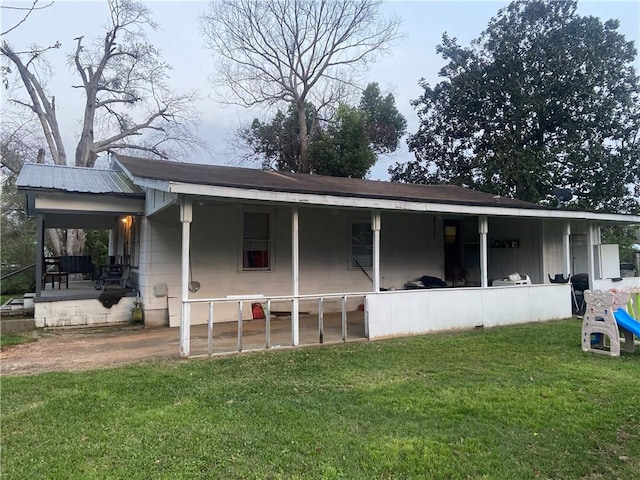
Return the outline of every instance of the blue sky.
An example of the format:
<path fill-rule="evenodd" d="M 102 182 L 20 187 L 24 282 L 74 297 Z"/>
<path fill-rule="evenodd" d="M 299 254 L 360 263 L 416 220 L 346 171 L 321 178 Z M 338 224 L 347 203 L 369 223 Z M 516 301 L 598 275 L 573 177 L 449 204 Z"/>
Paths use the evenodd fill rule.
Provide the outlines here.
<path fill-rule="evenodd" d="M 445 31 L 465 46 L 485 29 L 490 18 L 510 2 L 500 1 L 458 1 L 388 1 L 382 6 L 385 14 L 396 14 L 401 18 L 404 37 L 396 43 L 389 55 L 375 63 L 361 83 L 377 81 L 384 90 L 390 90 L 395 96 L 398 107 L 407 119 L 409 133 L 415 132 L 418 125 L 417 114 L 409 102 L 420 95 L 419 78 L 426 78 L 432 85 L 438 81 L 437 74 L 443 63 L 435 51 Z M 233 107 L 223 107 L 210 97 L 211 90 L 206 79 L 213 71 L 213 63 L 200 32 L 198 18 L 207 8 L 206 1 L 157 1 L 147 2 L 160 29 L 149 34 L 151 41 L 162 50 L 166 61 L 172 66 L 171 83 L 176 90 L 198 89 L 204 97 L 200 106 L 203 115 L 200 133 L 210 144 L 213 158 L 195 158 L 189 160 L 234 165 L 238 160 L 230 155 L 229 140 L 235 128 L 242 122 L 255 117 L 264 118 L 264 113 Z M 85 43 L 101 36 L 107 17 L 106 1 L 56 1 L 50 8 L 33 14 L 24 25 L 4 37 L 15 49 L 23 49 L 34 43 L 48 45 L 59 41 L 63 44 L 60 50 L 50 52 L 50 61 L 54 74 L 49 83 L 49 90 L 56 95 L 56 103 L 68 153 L 75 148 L 73 135 L 78 131 L 82 110 L 82 102 L 77 90 L 72 87 L 74 80 L 67 65 L 66 55 L 74 50 L 74 37 L 85 35 Z M 616 18 L 621 22 L 620 32 L 640 45 L 640 3 L 636 0 L 612 1 L 581 0 L 578 9 L 579 14 L 596 16 L 603 19 Z M 371 172 L 371 179 L 388 179 L 387 168 L 396 162 L 412 158 L 404 145 L 400 151 L 381 159 Z M 12 11 L 2 10 L 3 30 L 14 21 Z M 28 4 L 7 0 L 2 0 L 3 5 Z M 635 67 L 640 70 L 640 58 Z"/>

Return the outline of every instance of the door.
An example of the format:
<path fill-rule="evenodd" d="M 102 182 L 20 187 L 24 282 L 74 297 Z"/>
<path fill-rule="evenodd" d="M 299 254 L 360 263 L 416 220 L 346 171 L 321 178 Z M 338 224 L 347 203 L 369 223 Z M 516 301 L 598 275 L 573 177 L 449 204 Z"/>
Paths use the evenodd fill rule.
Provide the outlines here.
<path fill-rule="evenodd" d="M 463 264 L 462 253 L 462 221 L 459 220 L 443 219 L 444 245 L 444 259 L 445 281 L 453 282 L 455 280 L 454 275 L 454 271 L 461 268 Z"/>

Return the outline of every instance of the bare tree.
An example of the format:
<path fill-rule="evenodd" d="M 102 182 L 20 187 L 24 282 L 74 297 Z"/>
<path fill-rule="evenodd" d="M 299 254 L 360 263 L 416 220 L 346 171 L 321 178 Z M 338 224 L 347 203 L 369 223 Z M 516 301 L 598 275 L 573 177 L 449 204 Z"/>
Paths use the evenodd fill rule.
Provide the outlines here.
<path fill-rule="evenodd" d="M 202 17 L 202 27 L 208 46 L 216 55 L 218 69 L 213 84 L 221 88 L 228 101 L 249 107 L 260 104 L 272 105 L 284 102 L 296 104 L 300 139 L 299 172 L 310 172 L 308 156 L 309 144 L 304 104 L 310 102 L 317 106 L 332 104 L 344 97 L 355 84 L 355 80 L 379 54 L 385 51 L 398 36 L 399 21 L 398 17 L 384 18 L 379 14 L 380 0 L 271 0 L 220 0 L 211 2 L 208 12 Z"/>
<path fill-rule="evenodd" d="M 27 19 L 34 11 L 41 10 L 45 9 L 53 4 L 53 2 L 50 2 L 45 5 L 38 5 L 39 0 L 33 0 L 31 5 L 27 6 L 19 5 L 0 5 L 0 9 L 5 10 L 12 10 L 21 12 L 22 14 L 21 18 L 12 25 L 7 28 L 7 29 L 0 32 L 0 36 L 4 36 L 22 25 Z"/>
<path fill-rule="evenodd" d="M 157 27 L 151 19 L 149 9 L 140 2 L 128 0 L 109 0 L 110 19 L 105 36 L 90 47 L 83 46 L 83 37 L 77 37 L 75 50 L 69 57 L 70 64 L 80 77 L 80 83 L 73 86 L 83 91 L 85 99 L 81 130 L 75 152 L 75 166 L 93 167 L 99 154 L 113 150 L 136 151 L 145 155 L 169 158 L 176 147 L 186 150 L 203 144 L 192 133 L 191 127 L 198 116 L 193 106 L 197 95 L 193 92 L 179 96 L 167 87 L 166 80 L 170 67 L 162 61 L 159 50 L 147 42 L 145 29 Z M 42 57 L 46 49 L 37 48 L 24 52 L 16 52 L 7 42 L 3 42 L 0 51 L 16 68 L 29 97 L 29 101 L 12 100 L 16 103 L 26 107 L 38 117 L 51 156 L 55 164 L 66 164 L 67 160 L 56 114 L 55 98 L 47 92 L 37 70 L 35 60 Z"/>
<path fill-rule="evenodd" d="M 104 36 L 88 47 L 83 44 L 84 37 L 75 38 L 75 50 L 69 56 L 70 67 L 78 74 L 80 81 L 75 87 L 83 92 L 85 101 L 74 162 L 76 166 L 93 167 L 99 154 L 113 150 L 165 158 L 205 145 L 191 132 L 198 115 L 193 106 L 197 104 L 195 92 L 179 96 L 165 85 L 170 66 L 162 61 L 160 51 L 147 41 L 146 30 L 157 28 L 151 19 L 149 9 L 141 2 L 129 0 L 109 0 L 109 21 Z M 0 46 L 0 53 L 4 59 L 3 74 L 10 72 L 10 67 L 14 67 L 27 94 L 26 98 L 15 96 L 9 99 L 13 105 L 26 108 L 36 118 L 40 131 L 36 142 L 24 142 L 26 137 L 11 133 L 24 131 L 29 124 L 18 114 L 12 125 L 3 111 L 2 128 L 2 164 L 14 171 L 19 171 L 25 158 L 35 158 L 33 152 L 46 143 L 48 153 L 55 164 L 64 165 L 68 163 L 58 119 L 55 98 L 46 88 L 47 69 L 46 56 L 48 50 L 62 46 L 58 41 L 49 47 L 34 46 L 25 51 L 17 51 L 4 40 Z M 58 255 L 81 253 L 84 242 L 83 231 L 70 229 L 65 232 L 49 231 L 54 250 Z M 15 155 L 11 152 L 23 151 L 19 143 L 32 147 L 30 155 Z"/>

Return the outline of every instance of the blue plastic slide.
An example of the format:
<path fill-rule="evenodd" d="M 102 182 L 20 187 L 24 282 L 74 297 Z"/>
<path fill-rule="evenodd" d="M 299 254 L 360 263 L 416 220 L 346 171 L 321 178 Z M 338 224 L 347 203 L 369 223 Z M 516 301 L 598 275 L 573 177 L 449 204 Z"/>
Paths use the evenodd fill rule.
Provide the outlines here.
<path fill-rule="evenodd" d="M 640 322 L 631 317 L 627 311 L 619 307 L 614 313 L 615 321 L 616 319 L 617 324 L 633 334 L 638 337 L 640 337 Z"/>

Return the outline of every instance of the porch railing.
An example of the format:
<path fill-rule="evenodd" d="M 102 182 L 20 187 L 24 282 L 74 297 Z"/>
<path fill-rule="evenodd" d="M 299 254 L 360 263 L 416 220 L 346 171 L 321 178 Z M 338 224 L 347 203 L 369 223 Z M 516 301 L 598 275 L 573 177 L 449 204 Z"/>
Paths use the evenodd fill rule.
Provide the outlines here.
<path fill-rule="evenodd" d="M 232 296 L 217 298 L 195 299 L 188 299 L 185 303 L 189 305 L 194 304 L 208 304 L 207 329 L 207 356 L 213 356 L 213 338 L 215 310 L 215 305 L 234 303 L 237 305 L 237 352 L 243 351 L 243 309 L 245 302 L 264 304 L 265 324 L 265 337 L 264 344 L 266 349 L 272 349 L 271 334 L 271 322 L 272 304 L 276 302 L 281 303 L 290 301 L 292 316 L 298 302 L 316 300 L 318 309 L 318 343 L 323 344 L 325 340 L 324 329 L 324 305 L 326 300 L 333 299 L 341 299 L 341 341 L 346 343 L 348 339 L 347 318 L 347 304 L 349 299 L 362 298 L 364 305 L 365 336 L 367 336 L 367 295 L 372 292 L 351 292 L 349 293 L 340 293 L 318 294 L 291 296 L 271 296 L 267 297 L 260 295 Z M 292 337 L 291 346 L 295 346 L 292 324 Z"/>

